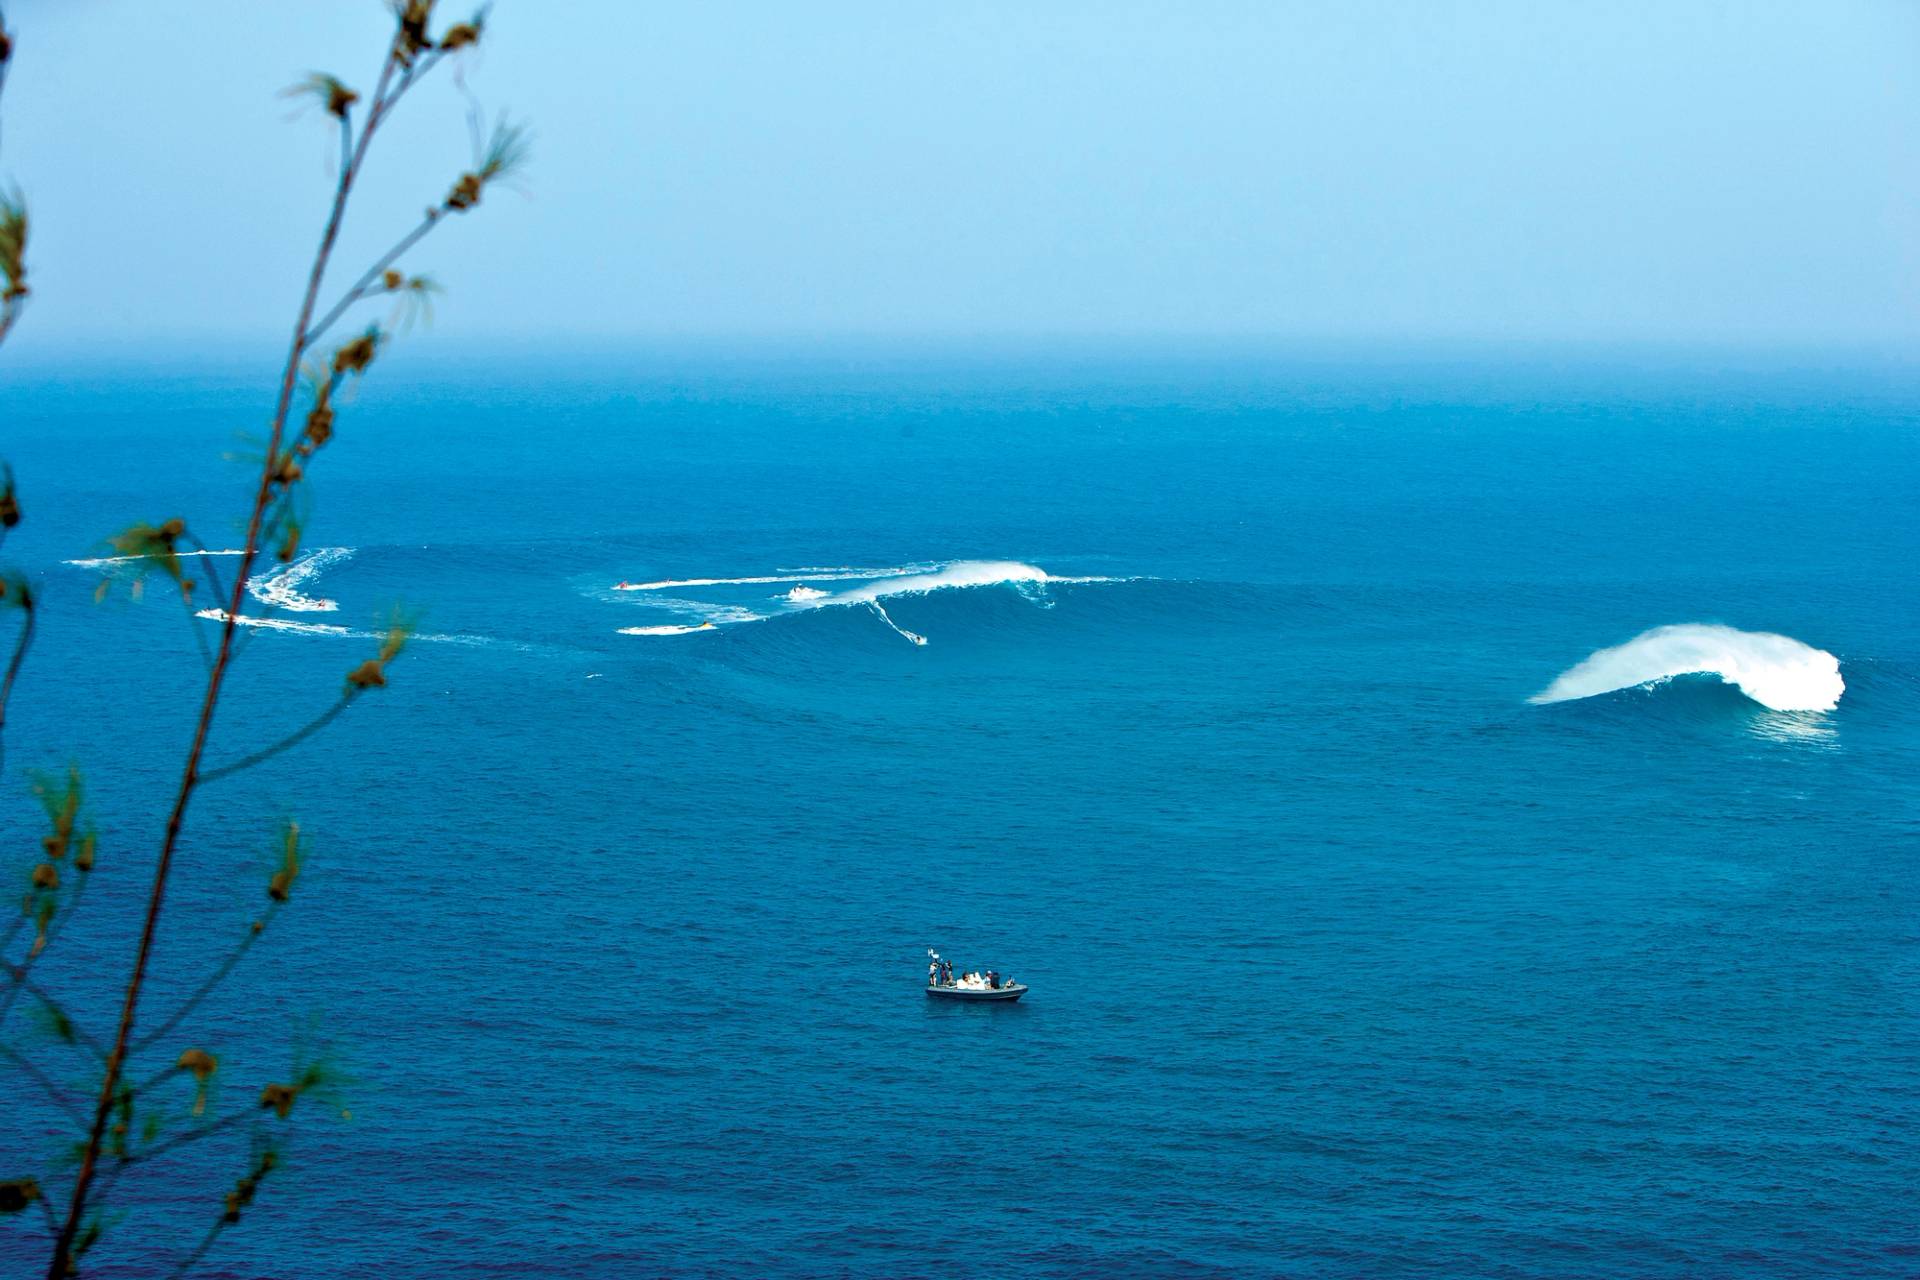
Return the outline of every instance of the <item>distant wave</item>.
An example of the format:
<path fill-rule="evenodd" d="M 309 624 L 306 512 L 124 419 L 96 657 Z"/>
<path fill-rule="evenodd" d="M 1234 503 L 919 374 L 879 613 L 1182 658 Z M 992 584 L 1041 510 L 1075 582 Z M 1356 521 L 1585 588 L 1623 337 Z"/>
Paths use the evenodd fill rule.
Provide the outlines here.
<path fill-rule="evenodd" d="M 783 571 L 776 575 L 732 577 L 694 578 L 637 583 L 623 582 L 614 585 L 614 590 L 630 592 L 649 592 L 676 588 L 796 583 L 893 577 L 913 574 L 932 567 L 928 564 L 896 568 L 871 569 L 837 568 L 814 571 Z"/>
<path fill-rule="evenodd" d="M 1556 678 L 1549 687 L 1529 700 L 1534 703 L 1552 703 L 1585 698 L 1622 689 L 1657 684 L 1684 674 L 1715 674 L 1759 704 L 1780 711 L 1827 711 L 1835 708 L 1845 688 L 1835 656 L 1783 635 L 1744 631 L 1720 625 L 1684 624 L 1653 628 L 1622 645 L 1597 651 Z"/>
<path fill-rule="evenodd" d="M 294 612 L 334 612 L 340 607 L 335 600 L 306 596 L 300 589 L 325 570 L 353 555 L 353 549 L 345 547 L 317 548 L 302 555 L 289 564 L 255 576 L 248 582 L 248 593 L 262 604 Z"/>
<path fill-rule="evenodd" d="M 712 622 L 703 622 L 695 625 L 668 625 L 627 627 L 618 629 L 618 634 L 646 636 L 680 635 L 718 630 Z"/>
<path fill-rule="evenodd" d="M 1043 584 L 1051 580 L 1045 571 L 1033 565 L 1008 561 L 959 561 L 925 571 L 892 574 L 869 581 L 860 586 L 829 594 L 823 599 L 810 602 L 813 607 L 866 603 L 895 596 L 921 594 L 939 590 L 1000 585 Z"/>
<path fill-rule="evenodd" d="M 782 570 L 778 574 L 674 579 L 616 584 L 615 591 L 655 593 L 665 590 L 793 584 L 791 589 L 771 598 L 785 608 L 764 615 L 735 605 L 713 604 L 684 598 L 648 599 L 649 604 L 693 614 L 700 619 L 699 625 L 665 625 L 619 628 L 620 634 L 661 636 L 684 634 L 691 631 L 824 608 L 864 605 L 892 631 L 917 646 L 928 644 L 927 638 L 898 624 L 880 601 L 953 589 L 1008 586 L 1035 593 L 1049 585 L 1125 581 L 1100 576 L 1056 576 L 1023 561 L 968 561 L 934 562 L 882 568 L 833 567 L 814 570 Z M 858 583 L 831 591 L 811 583 Z"/>

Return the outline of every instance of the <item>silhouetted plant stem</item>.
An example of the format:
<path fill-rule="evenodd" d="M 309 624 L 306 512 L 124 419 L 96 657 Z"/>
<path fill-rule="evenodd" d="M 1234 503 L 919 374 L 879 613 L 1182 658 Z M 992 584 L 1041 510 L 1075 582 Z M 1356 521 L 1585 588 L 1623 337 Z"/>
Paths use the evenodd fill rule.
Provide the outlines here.
<path fill-rule="evenodd" d="M 24 990 L 38 1000 L 45 1009 L 56 1017 L 75 1042 L 89 1049 L 97 1059 L 104 1061 L 106 1054 L 104 1047 L 71 1018 L 50 993 L 30 978 L 25 965 L 15 965 L 0 958 L 0 972 L 12 983 L 13 991 Z"/>
<path fill-rule="evenodd" d="M 398 259 L 443 220 L 441 212 L 436 207 L 412 230 L 383 255 L 310 331 L 305 339 L 305 344 L 310 347 L 354 304 L 369 294 L 373 286 Z"/>
<path fill-rule="evenodd" d="M 156 865 L 140 938 L 87 1141 L 83 1149 L 68 1213 L 59 1233 L 48 1270 L 49 1280 L 66 1280 L 72 1269 L 73 1247 L 87 1209 L 89 1192 L 116 1097 L 162 910 L 170 870 L 230 661 L 246 586 L 260 548 L 263 521 L 275 494 L 277 464 L 312 316 L 353 185 L 379 123 L 414 77 L 410 75 L 390 97 L 387 92 L 401 59 L 398 42 L 390 45 L 358 140 L 342 169 L 295 323 L 270 429 L 267 449 L 216 654 Z"/>
<path fill-rule="evenodd" d="M 245 770 L 289 749 L 322 730 L 350 706 L 360 691 L 351 687 L 331 707 L 306 725 L 273 744 L 229 764 L 204 772 L 198 781 L 203 785 Z"/>
<path fill-rule="evenodd" d="M 0 1057 L 4 1057 L 34 1080 L 48 1097 L 79 1125 L 85 1125 L 88 1121 L 86 1114 L 75 1102 L 68 1098 L 46 1074 L 25 1055 L 0 1042 Z"/>
<path fill-rule="evenodd" d="M 39 956 L 55 942 L 82 899 L 91 876 L 81 880 L 68 901 L 66 909 L 60 912 L 49 925 L 45 943 L 17 965 L 6 965 L 6 973 L 13 980 L 0 1000 L 0 1027 L 4 1023 L 19 992 L 27 987 L 29 971 Z"/>
<path fill-rule="evenodd" d="M 228 1224 L 224 1217 L 217 1220 L 193 1251 L 188 1255 L 171 1271 L 167 1273 L 167 1280 L 174 1280 L 186 1274 L 201 1260 L 217 1241 L 218 1237 Z"/>
<path fill-rule="evenodd" d="M 4 677 L 0 677 L 0 767 L 4 767 L 4 731 L 7 709 L 15 682 L 33 640 L 35 629 L 35 608 L 29 603 L 23 610 L 23 622 L 5 671 Z"/>
<path fill-rule="evenodd" d="M 240 942 L 225 959 L 195 990 L 170 1017 L 157 1028 L 140 1039 L 134 1046 L 135 1051 L 148 1047 L 164 1038 L 225 979 L 265 931 L 279 910 L 280 904 L 275 901 L 255 927 L 250 927 Z"/>

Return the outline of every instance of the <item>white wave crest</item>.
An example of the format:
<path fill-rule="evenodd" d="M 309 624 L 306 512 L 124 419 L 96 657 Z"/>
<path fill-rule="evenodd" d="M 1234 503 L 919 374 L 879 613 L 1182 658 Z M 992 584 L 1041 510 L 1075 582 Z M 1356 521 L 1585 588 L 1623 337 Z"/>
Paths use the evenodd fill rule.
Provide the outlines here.
<path fill-rule="evenodd" d="M 667 636 L 716 631 L 717 627 L 711 622 L 704 622 L 693 625 L 666 625 L 625 627 L 618 629 L 618 634 L 642 636 Z"/>
<path fill-rule="evenodd" d="M 959 561 L 927 571 L 889 577 L 828 595 L 815 603 L 818 607 L 865 603 L 898 595 L 923 594 L 938 590 L 1023 583 L 1044 584 L 1051 580 L 1045 571 L 1033 565 L 1007 561 Z"/>
<path fill-rule="evenodd" d="M 352 556 L 354 549 L 345 547 L 316 548 L 289 564 L 255 576 L 248 584 L 248 593 L 261 604 L 293 612 L 335 612 L 340 607 L 336 601 L 304 595 L 300 589 L 323 571 Z"/>
<path fill-rule="evenodd" d="M 949 562 L 926 562 L 886 568 L 829 567 L 782 569 L 775 574 L 615 583 L 614 591 L 647 593 L 645 604 L 720 626 L 763 620 L 767 616 L 739 606 L 651 594 L 672 589 L 792 584 L 790 589 L 772 598 L 786 606 L 773 616 L 830 607 L 866 606 L 895 632 L 915 645 L 926 645 L 927 638 L 898 625 L 878 602 L 898 596 L 922 595 L 941 590 L 1009 585 L 1046 604 L 1043 589 L 1049 584 L 1105 583 L 1133 580 L 1095 576 L 1054 576 L 1032 564 L 1010 561 L 969 560 Z M 620 634 L 675 635 L 706 629 L 704 625 L 663 625 L 621 628 Z M 812 583 L 857 583 L 837 590 L 827 590 Z"/>
<path fill-rule="evenodd" d="M 1626 688 L 1656 684 L 1684 674 L 1713 674 L 1767 708 L 1784 711 L 1825 711 L 1835 708 L 1845 688 L 1836 656 L 1783 635 L 1744 631 L 1720 625 L 1684 624 L 1654 628 L 1621 645 L 1599 650 L 1555 679 L 1549 687 L 1529 700 L 1535 703 L 1552 703 L 1589 697 Z"/>
<path fill-rule="evenodd" d="M 932 566 L 917 565 L 895 568 L 867 569 L 840 568 L 809 572 L 784 572 L 773 575 L 662 580 L 639 583 L 621 582 L 614 585 L 613 590 L 629 592 L 647 592 L 679 588 L 746 585 L 762 585 L 816 581 L 857 580 L 903 576 L 920 572 Z"/>

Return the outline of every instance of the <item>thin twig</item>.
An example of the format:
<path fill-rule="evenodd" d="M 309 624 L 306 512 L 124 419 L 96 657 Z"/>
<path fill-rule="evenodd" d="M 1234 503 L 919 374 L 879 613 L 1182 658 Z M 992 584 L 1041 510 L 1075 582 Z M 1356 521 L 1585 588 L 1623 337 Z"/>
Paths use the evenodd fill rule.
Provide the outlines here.
<path fill-rule="evenodd" d="M 53 1102 L 57 1104 L 78 1125 L 83 1126 L 88 1123 L 88 1117 L 80 1107 L 61 1092 L 56 1084 L 35 1064 L 26 1056 L 8 1045 L 0 1042 L 0 1055 L 6 1058 L 36 1082 Z"/>
<path fill-rule="evenodd" d="M 25 988 L 27 975 L 39 956 L 47 951 L 58 938 L 83 898 L 91 878 L 89 873 L 83 877 L 69 898 L 65 911 L 57 911 L 48 928 L 45 941 L 18 965 L 9 965 L 8 970 L 15 980 L 0 1000 L 0 1025 L 3 1025 L 19 992 Z"/>
<path fill-rule="evenodd" d="M 227 1114 L 214 1121 L 181 1132 L 144 1150 L 131 1153 L 121 1158 L 118 1164 L 129 1166 L 154 1159 L 170 1151 L 225 1131 L 254 1116 L 259 1108 L 250 1106 Z"/>
<path fill-rule="evenodd" d="M 207 1253 L 228 1224 L 224 1216 L 216 1220 L 206 1235 L 191 1253 L 167 1274 L 167 1280 L 174 1280 L 188 1273 Z"/>
<path fill-rule="evenodd" d="M 381 280 L 388 268 L 444 219 L 436 206 L 418 225 L 384 254 L 311 330 L 303 342 L 308 349 L 353 305 L 371 292 L 372 285 Z"/>
<path fill-rule="evenodd" d="M 199 780 L 203 785 L 248 769 L 293 747 L 323 729 L 350 706 L 358 693 L 358 689 L 350 688 L 327 710 L 306 725 L 273 744 L 231 763 L 205 772 Z"/>
<path fill-rule="evenodd" d="M 24 621 L 3 678 L 0 678 L 0 768 L 4 768 L 4 728 L 7 708 L 18 673 L 34 638 L 36 607 L 30 602 L 23 606 Z M 5 330 L 0 330 L 1 337 Z"/>
<path fill-rule="evenodd" d="M 71 1031 L 73 1038 L 91 1051 L 97 1059 L 104 1061 L 106 1050 L 71 1017 L 43 987 L 31 980 L 24 965 L 15 965 L 0 958 L 0 976 L 4 976 L 20 989 L 24 989 L 59 1019 L 64 1027 Z"/>
<path fill-rule="evenodd" d="M 134 1044 L 134 1052 L 139 1052 L 164 1038 L 227 977 L 272 922 L 281 904 L 274 901 L 256 927 L 251 927 L 238 945 L 167 1020 Z"/>

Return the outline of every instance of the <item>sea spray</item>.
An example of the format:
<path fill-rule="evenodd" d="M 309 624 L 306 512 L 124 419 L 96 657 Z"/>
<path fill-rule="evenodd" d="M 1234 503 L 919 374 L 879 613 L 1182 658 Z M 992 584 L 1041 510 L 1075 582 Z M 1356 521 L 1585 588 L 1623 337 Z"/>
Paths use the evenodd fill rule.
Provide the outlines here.
<path fill-rule="evenodd" d="M 1654 628 L 1619 646 L 1602 649 L 1557 677 L 1547 689 L 1529 699 L 1535 703 L 1553 703 L 1589 697 L 1621 689 L 1654 684 L 1687 674 L 1714 674 L 1762 705 L 1779 711 L 1825 711 L 1835 708 L 1844 690 L 1837 657 L 1790 637 L 1707 624 L 1682 624 Z"/>

